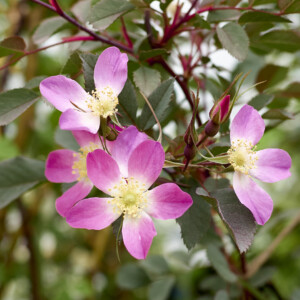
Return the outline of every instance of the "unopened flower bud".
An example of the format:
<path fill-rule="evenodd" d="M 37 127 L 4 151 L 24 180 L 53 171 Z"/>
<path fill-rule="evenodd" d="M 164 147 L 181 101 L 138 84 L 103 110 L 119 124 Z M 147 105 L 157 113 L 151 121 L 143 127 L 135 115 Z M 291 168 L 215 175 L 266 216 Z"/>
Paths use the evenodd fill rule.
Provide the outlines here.
<path fill-rule="evenodd" d="M 189 145 L 187 144 L 184 150 L 184 155 L 188 161 L 190 161 L 195 157 L 196 153 L 196 149 L 195 145 Z"/>
<path fill-rule="evenodd" d="M 215 136 L 218 132 L 220 127 L 220 125 L 215 123 L 211 120 L 209 120 L 205 127 L 205 131 L 206 135 L 211 137 Z"/>
<path fill-rule="evenodd" d="M 112 141 L 116 140 L 116 139 L 118 135 L 116 131 L 114 129 L 110 128 L 110 131 L 106 137 L 106 138 L 108 141 Z"/>
<path fill-rule="evenodd" d="M 210 112 L 210 117 L 212 121 L 216 124 L 222 124 L 227 118 L 229 112 L 230 102 L 230 95 L 228 95 L 216 103 L 215 104 L 212 108 Z"/>

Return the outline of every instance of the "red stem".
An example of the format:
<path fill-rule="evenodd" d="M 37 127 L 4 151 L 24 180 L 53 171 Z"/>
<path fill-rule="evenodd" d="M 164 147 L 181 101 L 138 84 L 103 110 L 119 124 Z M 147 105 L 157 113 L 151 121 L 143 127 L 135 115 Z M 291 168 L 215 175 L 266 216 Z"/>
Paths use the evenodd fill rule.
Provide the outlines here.
<path fill-rule="evenodd" d="M 127 41 L 127 45 L 132 49 L 133 48 L 133 44 L 128 34 L 125 23 L 123 17 L 121 17 L 122 29 L 123 35 L 126 41 Z"/>

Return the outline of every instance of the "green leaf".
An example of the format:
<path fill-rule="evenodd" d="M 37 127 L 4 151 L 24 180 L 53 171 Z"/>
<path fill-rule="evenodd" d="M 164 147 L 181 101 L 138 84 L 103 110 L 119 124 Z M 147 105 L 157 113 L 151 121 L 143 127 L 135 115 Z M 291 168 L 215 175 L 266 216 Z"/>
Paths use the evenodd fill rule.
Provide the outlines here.
<path fill-rule="evenodd" d="M 259 72 L 256 78 L 256 83 L 262 82 L 260 84 L 256 86 L 256 89 L 260 92 L 262 92 L 266 89 L 276 85 L 277 84 L 285 79 L 288 72 L 288 68 L 271 64 L 268 64 L 263 67 Z"/>
<path fill-rule="evenodd" d="M 285 52 L 290 52 L 292 53 L 297 51 L 300 50 L 300 36 L 297 32 L 285 30 L 274 30 L 272 31 L 267 33 L 263 35 L 258 39 L 257 39 L 256 43 L 269 48 L 270 50 L 273 49 L 279 50 Z"/>
<path fill-rule="evenodd" d="M 300 99 L 300 82 L 293 82 L 286 88 L 278 93 L 278 95 L 279 97 L 294 98 Z"/>
<path fill-rule="evenodd" d="M 248 104 L 249 105 L 256 109 L 256 110 L 260 110 L 264 107 L 271 103 L 274 98 L 274 96 L 272 95 L 261 94 L 257 95 L 253 98 L 252 98 Z"/>
<path fill-rule="evenodd" d="M 203 197 L 196 194 L 196 188 L 198 184 L 192 180 L 188 182 L 183 182 L 193 186 L 189 188 L 181 188 L 186 192 L 191 195 L 193 201 L 193 205 L 186 211 L 184 215 L 177 219 L 176 222 L 180 225 L 181 229 L 181 235 L 184 243 L 189 250 L 193 248 L 197 243 L 201 242 L 201 240 L 205 235 L 210 226 L 211 217 L 210 212 L 210 208 Z"/>
<path fill-rule="evenodd" d="M 243 205 L 240 202 L 231 188 L 226 188 L 224 189 L 219 189 L 214 191 L 210 193 L 211 198 L 209 200 L 215 209 L 216 209 L 229 231 L 229 232 L 235 241 L 241 253 L 246 251 L 249 248 L 253 241 L 256 228 L 255 220 L 251 212 Z"/>
<path fill-rule="evenodd" d="M 153 274 L 160 275 L 168 273 L 170 270 L 170 269 L 166 261 L 162 256 L 158 255 L 150 255 L 152 256 L 148 256 L 145 260 L 141 261 L 141 265 L 145 270 L 151 274 Z"/>
<path fill-rule="evenodd" d="M 223 28 L 217 27 L 217 34 L 220 41 L 222 45 L 230 54 L 236 58 L 241 61 L 245 60 L 247 56 L 249 44 L 249 40 L 247 35 L 243 28 L 239 25 L 234 23 L 229 23 L 222 27 Z"/>
<path fill-rule="evenodd" d="M 149 97 L 148 99 L 159 121 L 161 122 L 165 116 L 165 113 L 169 105 L 174 88 L 174 79 L 172 78 L 165 81 L 157 88 L 154 91 Z M 150 128 L 157 123 L 152 113 L 147 104 L 145 104 L 142 111 L 140 119 L 140 129 L 146 130 Z"/>
<path fill-rule="evenodd" d="M 137 104 L 136 94 L 133 85 L 129 79 L 128 78 L 123 89 L 121 93 L 119 94 L 118 99 L 119 99 L 118 112 L 122 116 L 118 116 L 119 119 L 122 125 L 130 125 L 134 124 L 134 126 L 137 122 L 137 117 L 136 117 L 138 105 Z"/>
<path fill-rule="evenodd" d="M 286 8 L 284 12 L 286 13 L 284 14 L 289 14 L 300 13 L 300 2 L 295 0 L 292 2 L 294 3 L 292 3 Z"/>
<path fill-rule="evenodd" d="M 34 89 L 39 88 L 39 86 L 42 80 L 43 80 L 47 77 L 45 76 L 37 76 L 33 78 L 26 83 L 25 86 L 26 89 Z"/>
<path fill-rule="evenodd" d="M 32 37 L 35 44 L 37 44 L 42 43 L 46 41 L 61 27 L 65 24 L 67 23 L 67 21 L 59 16 L 55 16 L 47 19 L 41 22 L 41 23 L 37 28 Z"/>
<path fill-rule="evenodd" d="M 295 117 L 292 114 L 286 111 L 279 109 L 270 109 L 261 116 L 265 119 L 278 120 L 285 120 L 292 119 Z"/>
<path fill-rule="evenodd" d="M 0 160 L 8 159 L 14 157 L 18 155 L 19 153 L 18 147 L 14 143 L 13 141 L 9 139 L 4 137 L 5 136 L 0 136 L 0 150 L 1 148 L 0 155 Z"/>
<path fill-rule="evenodd" d="M 88 18 L 89 22 L 93 23 L 93 25 L 97 28 L 101 30 L 103 30 L 113 23 L 115 20 L 123 14 L 131 10 L 135 7 L 134 5 L 127 1 L 121 0 L 102 0 L 92 7 L 90 16 Z"/>
<path fill-rule="evenodd" d="M 160 74 L 157 70 L 141 66 L 138 70 L 136 70 L 133 74 L 134 81 L 137 87 L 148 97 L 159 85 L 161 81 L 160 78 Z"/>
<path fill-rule="evenodd" d="M 11 37 L 9 37 L 5 39 L 0 42 L 0 57 L 1 57 L 13 54 L 23 54 L 26 47 L 26 45 L 24 41 L 21 37 L 15 36 Z"/>
<path fill-rule="evenodd" d="M 230 300 L 230 298 L 228 292 L 225 290 L 219 290 L 216 294 L 214 298 L 214 300 Z"/>
<path fill-rule="evenodd" d="M 82 61 L 81 60 L 78 52 L 74 52 L 68 59 L 64 66 L 63 67 L 60 73 L 70 75 L 75 75 L 79 73 L 81 69 L 82 65 Z"/>
<path fill-rule="evenodd" d="M 265 12 L 253 12 L 249 11 L 247 12 L 246 12 L 240 17 L 239 22 L 240 24 L 251 23 L 264 22 L 264 23 L 268 22 L 285 23 L 290 23 L 292 22 L 288 19 Z"/>
<path fill-rule="evenodd" d="M 123 289 L 129 290 L 137 288 L 146 285 L 150 282 L 150 280 L 145 272 L 141 267 L 136 264 L 128 264 L 121 266 L 116 277 L 116 282 L 119 287 Z"/>
<path fill-rule="evenodd" d="M 211 28 L 210 24 L 201 17 L 202 16 L 197 15 L 189 21 L 190 24 L 198 28 L 208 29 L 212 29 Z"/>
<path fill-rule="evenodd" d="M 235 20 L 240 16 L 240 12 L 236 10 L 216 10 L 214 11 L 210 11 L 208 15 L 207 20 L 209 23 L 218 22 L 224 21 Z"/>
<path fill-rule="evenodd" d="M 154 282 L 149 286 L 148 297 L 149 300 L 165 300 L 169 299 L 170 294 L 175 283 L 175 277 L 173 276 L 170 276 L 166 277 Z"/>
<path fill-rule="evenodd" d="M 75 150 L 73 151 L 78 151 L 80 147 L 79 146 L 71 131 L 66 130 L 62 130 L 58 127 L 55 132 L 54 138 L 56 143 L 66 149 Z"/>
<path fill-rule="evenodd" d="M 26 110 L 38 99 L 39 95 L 31 90 L 21 88 L 19 89 L 14 89 L 0 94 L 0 125 L 6 125 L 11 122 L 15 119 Z"/>
<path fill-rule="evenodd" d="M 87 92 L 91 92 L 95 89 L 94 78 L 94 70 L 98 57 L 98 55 L 96 55 L 89 53 L 82 53 L 84 54 L 80 54 L 80 59 L 82 60 L 83 66 L 83 71 L 85 82 L 85 88 Z"/>
<path fill-rule="evenodd" d="M 140 51 L 139 59 L 142 61 L 144 61 L 150 58 L 158 56 L 167 56 L 169 53 L 166 49 L 162 48 L 157 48 L 159 49 L 155 49 L 144 51 Z"/>
<path fill-rule="evenodd" d="M 0 208 L 2 208 L 20 196 L 25 192 L 30 189 L 36 185 L 40 182 L 46 180 L 44 174 L 44 170 L 45 162 L 37 160 L 24 157 L 23 156 L 0 162 Z"/>
<path fill-rule="evenodd" d="M 228 282 L 233 283 L 237 281 L 237 276 L 231 271 L 227 262 L 224 256 L 217 246 L 213 245 L 214 244 L 209 244 L 207 247 L 207 255 L 212 265 L 217 272 L 224 280 Z"/>

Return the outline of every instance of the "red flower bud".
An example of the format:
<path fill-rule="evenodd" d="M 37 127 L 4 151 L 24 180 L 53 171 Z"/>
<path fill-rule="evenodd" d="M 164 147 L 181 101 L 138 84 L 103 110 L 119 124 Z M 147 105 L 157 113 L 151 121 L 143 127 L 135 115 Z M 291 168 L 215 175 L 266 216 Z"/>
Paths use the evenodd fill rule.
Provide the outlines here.
<path fill-rule="evenodd" d="M 212 121 L 216 124 L 222 124 L 227 118 L 229 112 L 230 102 L 230 95 L 228 95 L 216 103 L 215 104 L 212 108 L 210 112 L 210 117 Z"/>

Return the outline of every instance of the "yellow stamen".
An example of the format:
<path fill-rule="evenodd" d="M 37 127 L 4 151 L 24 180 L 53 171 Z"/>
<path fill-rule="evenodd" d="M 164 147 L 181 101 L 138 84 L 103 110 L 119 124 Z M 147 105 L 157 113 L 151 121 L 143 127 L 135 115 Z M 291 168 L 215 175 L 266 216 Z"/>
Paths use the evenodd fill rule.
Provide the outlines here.
<path fill-rule="evenodd" d="M 117 112 L 117 111 L 116 107 L 119 102 L 118 103 L 118 98 L 114 91 L 113 91 L 111 87 L 108 86 L 101 90 L 100 91 L 96 89 L 96 90 L 92 91 L 92 95 L 90 95 L 86 101 L 88 107 L 92 112 L 94 115 L 103 117 L 104 118 L 108 118 L 106 117 L 111 116 Z"/>
<path fill-rule="evenodd" d="M 256 162 L 258 159 L 258 157 L 256 153 L 253 148 L 253 144 L 251 142 L 244 139 L 238 139 L 234 141 L 233 140 L 231 148 L 227 152 L 229 156 L 229 161 L 235 170 L 243 173 L 247 175 L 249 175 L 249 170 L 252 169 L 256 168 Z"/>
<path fill-rule="evenodd" d="M 97 149 L 101 148 L 101 146 L 97 144 L 91 142 L 89 145 L 84 147 L 80 148 L 78 153 L 74 153 L 74 156 L 76 159 L 73 164 L 72 169 L 73 169 L 72 173 L 74 174 L 78 174 L 78 176 L 77 180 L 80 181 L 82 180 L 89 181 L 88 177 L 87 176 L 86 159 L 88 154 L 89 153 Z"/>

